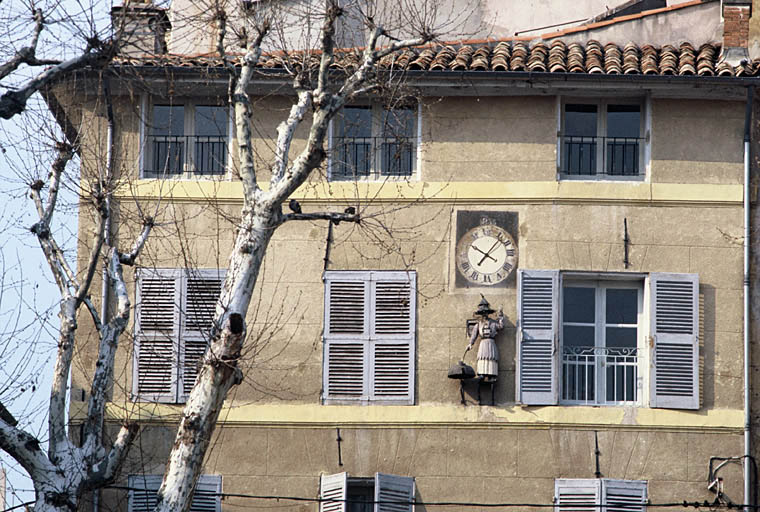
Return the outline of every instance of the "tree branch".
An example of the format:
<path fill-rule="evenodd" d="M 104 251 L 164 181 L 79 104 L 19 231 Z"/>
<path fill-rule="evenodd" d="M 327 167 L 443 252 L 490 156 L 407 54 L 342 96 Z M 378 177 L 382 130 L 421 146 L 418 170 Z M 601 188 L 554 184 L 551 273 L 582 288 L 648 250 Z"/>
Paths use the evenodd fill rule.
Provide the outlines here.
<path fill-rule="evenodd" d="M 24 431 L 6 422 L 4 419 L 0 418 L 0 448 L 16 460 L 29 474 L 34 479 L 44 477 L 55 469 L 46 456 L 41 447 L 38 439 Z"/>
<path fill-rule="evenodd" d="M 107 455 L 99 462 L 93 465 L 88 477 L 87 481 L 89 489 L 96 489 L 112 483 L 115 479 L 121 466 L 126 459 L 127 452 L 139 430 L 139 425 L 135 423 L 124 423 L 121 428 L 113 445 Z"/>
<path fill-rule="evenodd" d="M 135 241 L 129 253 L 119 253 L 119 263 L 131 266 L 134 265 L 136 259 L 139 255 L 147 240 L 154 225 L 154 219 L 151 217 L 146 217 L 143 221 L 143 229 L 141 233 Z"/>
<path fill-rule="evenodd" d="M 280 124 L 277 129 L 278 135 L 277 143 L 275 153 L 275 163 L 270 183 L 272 185 L 284 177 L 288 161 L 290 148 L 294 132 L 303 119 L 306 112 L 311 103 L 312 93 L 302 88 L 298 92 L 298 101 L 292 105 L 288 119 Z M 296 89 L 299 89 L 300 74 L 296 79 Z"/>
<path fill-rule="evenodd" d="M 361 219 L 359 214 L 338 213 L 328 212 L 319 212 L 317 213 L 293 213 L 284 215 L 283 222 L 301 220 L 327 220 L 332 222 L 337 225 L 341 222 L 346 222 L 361 223 Z"/>
<path fill-rule="evenodd" d="M 62 62 L 47 69 L 24 84 L 21 88 L 4 93 L 0 98 L 0 118 L 9 119 L 23 111 L 29 98 L 59 76 L 80 68 L 97 63 L 102 60 L 109 61 L 113 52 L 113 43 L 106 43 L 96 50 L 89 48 L 81 55 Z"/>
<path fill-rule="evenodd" d="M 0 67 L 0 80 L 4 78 L 17 69 L 23 63 L 30 65 L 37 65 L 41 63 L 37 60 L 35 56 L 36 49 L 39 37 L 44 27 L 44 19 L 42 11 L 36 8 L 33 12 L 33 16 L 35 23 L 35 27 L 30 45 L 22 48 L 18 50 L 12 59 Z"/>

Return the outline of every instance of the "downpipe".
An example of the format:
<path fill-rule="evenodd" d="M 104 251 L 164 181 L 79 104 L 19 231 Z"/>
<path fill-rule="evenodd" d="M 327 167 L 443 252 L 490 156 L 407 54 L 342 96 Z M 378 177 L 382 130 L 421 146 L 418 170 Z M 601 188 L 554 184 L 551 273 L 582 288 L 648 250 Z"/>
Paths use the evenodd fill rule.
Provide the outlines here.
<path fill-rule="evenodd" d="M 751 427 L 750 404 L 750 233 L 750 161 L 751 121 L 754 86 L 750 85 L 747 89 L 747 99 L 745 115 L 744 152 L 744 189 L 743 205 L 744 211 L 744 248 L 743 261 L 744 265 L 743 294 L 743 328 L 744 362 L 744 457 L 743 463 L 744 483 L 744 511 L 748 512 L 755 507 L 750 507 L 751 485 Z"/>

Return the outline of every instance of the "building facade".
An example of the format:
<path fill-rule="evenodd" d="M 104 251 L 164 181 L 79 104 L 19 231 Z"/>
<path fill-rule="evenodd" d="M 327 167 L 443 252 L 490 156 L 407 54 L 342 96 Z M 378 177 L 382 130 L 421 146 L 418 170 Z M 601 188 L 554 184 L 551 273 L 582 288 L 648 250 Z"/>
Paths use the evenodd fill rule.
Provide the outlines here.
<path fill-rule="evenodd" d="M 495 504 L 526 504 L 520 511 L 556 504 L 559 510 L 654 509 L 681 502 L 744 503 L 745 424 L 744 319 L 745 136 L 758 63 L 748 60 L 750 3 L 728 0 L 667 5 L 542 36 L 425 47 L 396 55 L 386 66 L 400 83 L 389 93 L 346 107 L 331 125 L 327 164 L 293 195 L 302 212 L 359 210 L 363 223 L 288 222 L 274 234 L 257 287 L 242 363 L 244 381 L 232 391 L 214 435 L 194 501 L 194 510 L 373 510 L 408 510 L 414 498 L 416 510 L 479 509 Z M 114 428 L 127 418 L 143 425 L 119 486 L 99 492 L 96 506 L 113 510 L 148 510 L 174 438 L 178 415 L 195 377 L 232 245 L 242 194 L 224 74 L 214 57 L 172 53 L 153 43 L 151 55 L 133 48 L 117 59 L 107 80 L 115 121 L 114 165 L 121 176 L 114 240 L 131 241 L 146 214 L 157 224 L 130 284 L 136 305 L 131 339 L 120 349 L 108 414 Z M 50 94 L 62 107 L 59 116 L 82 130 L 82 171 L 95 171 L 105 150 L 107 119 L 103 78 L 83 73 L 57 85 Z M 285 58 L 262 56 L 253 112 L 257 165 L 266 178 L 277 124 L 286 118 L 290 102 Z M 72 381 L 72 433 L 81 421 L 94 345 L 83 335 Z M 696 27 L 689 42 L 642 41 L 640 28 L 676 19 L 686 28 L 689 20 L 711 20 L 711 25 Z M 146 5 L 135 17 L 178 32 L 177 19 Z M 500 307 L 505 317 L 497 329 L 478 327 L 478 309 L 497 321 Z M 84 241 L 93 219 L 80 212 L 80 239 Z M 293 151 L 303 146 L 307 131 L 299 127 Z M 85 93 L 85 100 L 70 101 L 72 86 Z M 455 379 L 470 366 L 479 377 Z"/>

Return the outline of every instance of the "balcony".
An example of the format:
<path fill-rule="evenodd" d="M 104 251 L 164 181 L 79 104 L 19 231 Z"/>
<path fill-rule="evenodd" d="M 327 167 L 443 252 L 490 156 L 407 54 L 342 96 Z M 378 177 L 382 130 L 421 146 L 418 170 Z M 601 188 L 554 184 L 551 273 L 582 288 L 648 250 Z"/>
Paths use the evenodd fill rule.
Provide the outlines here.
<path fill-rule="evenodd" d="M 331 180 L 340 181 L 359 179 L 403 178 L 412 176 L 416 167 L 416 139 L 411 137 L 333 137 L 332 142 L 331 170 L 330 174 Z"/>
<path fill-rule="evenodd" d="M 637 137 L 602 137 L 580 136 L 560 136 L 561 166 L 561 173 L 566 176 L 635 177 L 643 176 L 642 155 L 645 139 Z"/>
<path fill-rule="evenodd" d="M 633 404 L 637 402 L 638 356 L 636 348 L 574 347 L 564 347 L 562 354 L 562 365 L 561 398 L 564 403 L 597 405 L 602 404 Z"/>
<path fill-rule="evenodd" d="M 147 150 L 143 173 L 145 177 L 168 177 L 188 175 L 197 176 L 217 176 L 225 174 L 227 165 L 228 139 L 224 136 L 174 136 L 152 135 L 147 138 Z"/>

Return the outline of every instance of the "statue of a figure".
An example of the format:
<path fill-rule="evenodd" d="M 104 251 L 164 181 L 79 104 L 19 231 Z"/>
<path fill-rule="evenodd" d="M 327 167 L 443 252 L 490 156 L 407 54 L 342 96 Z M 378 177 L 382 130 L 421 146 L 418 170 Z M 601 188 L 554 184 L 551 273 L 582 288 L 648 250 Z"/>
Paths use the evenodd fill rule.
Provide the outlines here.
<path fill-rule="evenodd" d="M 484 382 L 495 382 L 498 378 L 498 364 L 499 354 L 495 339 L 499 332 L 504 328 L 505 318 L 501 307 L 495 320 L 488 316 L 495 312 L 483 295 L 483 297 L 474 314 L 480 317 L 472 331 L 469 344 L 467 350 L 471 350 L 479 335 L 481 339 L 477 355 L 477 374 L 482 378 Z"/>

